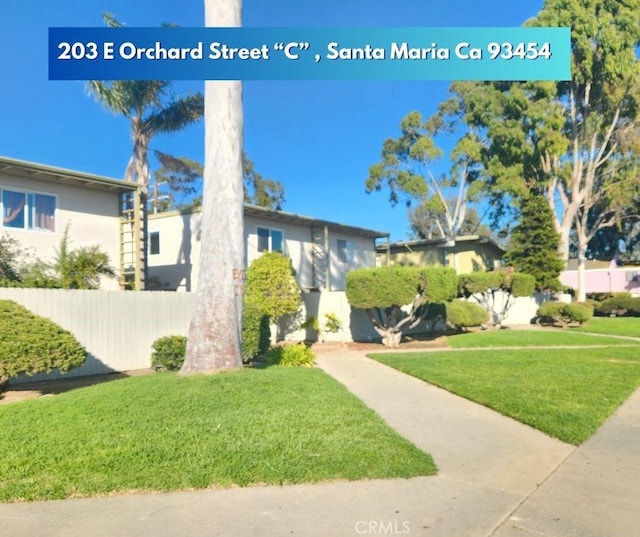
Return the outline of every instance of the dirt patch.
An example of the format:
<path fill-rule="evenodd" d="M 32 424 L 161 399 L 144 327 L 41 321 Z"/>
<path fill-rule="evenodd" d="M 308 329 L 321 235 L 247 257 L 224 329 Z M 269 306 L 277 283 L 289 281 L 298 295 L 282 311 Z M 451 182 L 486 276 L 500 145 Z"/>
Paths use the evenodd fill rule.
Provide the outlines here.
<path fill-rule="evenodd" d="M 362 342 L 335 342 L 313 343 L 311 347 L 315 354 L 336 352 L 341 350 L 369 352 L 380 351 L 387 351 L 391 352 L 409 350 L 434 349 L 445 349 L 449 347 L 444 336 L 421 335 L 403 336 L 400 346 L 394 349 L 390 349 L 384 346 L 380 341 Z"/>
<path fill-rule="evenodd" d="M 134 376 L 152 374 L 154 370 L 148 369 L 144 369 L 120 373 L 116 373 L 64 379 L 59 379 L 47 381 L 31 382 L 4 385 L 0 391 L 0 405 L 36 398 L 53 396 L 70 391 L 75 389 Z"/>

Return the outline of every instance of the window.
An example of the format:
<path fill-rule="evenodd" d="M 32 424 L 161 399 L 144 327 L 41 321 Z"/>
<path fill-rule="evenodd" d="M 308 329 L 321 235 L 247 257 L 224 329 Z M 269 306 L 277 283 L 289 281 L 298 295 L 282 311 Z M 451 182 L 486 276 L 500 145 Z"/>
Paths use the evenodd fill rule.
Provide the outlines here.
<path fill-rule="evenodd" d="M 150 255 L 156 255 L 160 253 L 160 241 L 159 232 L 151 232 L 150 234 L 149 251 Z"/>
<path fill-rule="evenodd" d="M 352 242 L 346 240 L 338 239 L 337 244 L 338 260 L 343 263 L 353 264 L 354 260 L 355 248 L 355 244 Z"/>
<path fill-rule="evenodd" d="M 283 231 L 260 227 L 257 228 L 258 244 L 258 252 L 271 251 L 283 252 L 284 250 Z"/>
<path fill-rule="evenodd" d="M 55 196 L 43 194 L 22 192 L 2 189 L 2 225 L 7 228 L 37 230 L 55 232 L 55 220 L 56 200 Z"/>

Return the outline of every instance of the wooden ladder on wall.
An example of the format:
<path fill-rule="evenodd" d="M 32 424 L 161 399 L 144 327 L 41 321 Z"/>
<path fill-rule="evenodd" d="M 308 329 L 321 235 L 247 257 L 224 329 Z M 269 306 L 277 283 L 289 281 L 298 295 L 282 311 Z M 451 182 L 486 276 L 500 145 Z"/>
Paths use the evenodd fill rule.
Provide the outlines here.
<path fill-rule="evenodd" d="M 120 208 L 120 284 L 122 289 L 139 290 L 144 290 L 147 260 L 146 251 L 147 240 L 146 235 L 146 196 L 138 189 L 134 192 L 127 192 L 122 194 Z"/>
<path fill-rule="evenodd" d="M 318 289 L 329 289 L 329 270 L 330 266 L 329 259 L 328 229 L 326 227 L 312 228 L 312 260 L 313 286 Z"/>

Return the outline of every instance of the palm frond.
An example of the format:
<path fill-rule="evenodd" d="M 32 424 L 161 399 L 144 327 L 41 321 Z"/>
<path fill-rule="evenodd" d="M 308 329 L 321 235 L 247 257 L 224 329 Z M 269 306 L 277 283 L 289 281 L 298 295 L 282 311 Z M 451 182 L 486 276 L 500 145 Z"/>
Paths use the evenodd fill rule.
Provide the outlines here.
<path fill-rule="evenodd" d="M 202 94 L 196 92 L 196 94 L 175 100 L 155 113 L 153 113 L 145 119 L 145 124 L 148 132 L 155 133 L 163 133 L 174 132 L 180 130 L 186 126 L 199 120 L 203 117 L 204 111 L 204 99 Z"/>
<path fill-rule="evenodd" d="M 169 81 L 140 81 L 120 80 L 118 81 L 89 81 L 87 85 L 88 92 L 92 95 L 107 108 L 115 112 L 130 117 L 134 116 L 150 107 L 160 108 L 162 97 L 170 85 Z"/>

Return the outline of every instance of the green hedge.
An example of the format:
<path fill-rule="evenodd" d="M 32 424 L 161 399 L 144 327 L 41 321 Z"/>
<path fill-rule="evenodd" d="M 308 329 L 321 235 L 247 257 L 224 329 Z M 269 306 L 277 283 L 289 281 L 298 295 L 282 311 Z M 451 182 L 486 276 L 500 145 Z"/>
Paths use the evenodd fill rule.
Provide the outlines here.
<path fill-rule="evenodd" d="M 35 315 L 21 305 L 9 300 L 0 300 L 0 377 L 14 377 L 20 374 L 26 374 L 30 375 L 49 372 L 55 369 L 66 371 L 81 366 L 85 361 L 87 353 L 85 349 L 72 334 L 49 319 Z"/>
<path fill-rule="evenodd" d="M 538 308 L 537 313 L 538 318 L 537 323 L 545 325 L 560 325 L 565 326 L 572 323 L 582 324 L 593 317 L 593 309 L 589 304 L 581 303 L 570 303 L 568 304 L 556 302 L 545 302 Z"/>
<path fill-rule="evenodd" d="M 459 292 L 461 296 L 468 297 L 478 293 L 485 293 L 492 289 L 492 291 L 503 290 L 509 292 L 515 297 L 520 297 L 531 296 L 535 291 L 535 277 L 529 274 L 499 270 L 500 271 L 480 272 L 476 272 L 460 275 L 458 279 Z"/>
<path fill-rule="evenodd" d="M 419 271 L 414 267 L 408 267 L 397 265 L 392 265 L 387 267 L 361 268 L 350 271 L 346 274 L 346 296 L 350 305 L 356 308 L 362 309 L 385 308 L 395 306 L 401 306 L 409 304 L 413 301 L 418 293 L 419 279 Z"/>
<path fill-rule="evenodd" d="M 630 294 L 623 294 L 615 295 L 602 301 L 596 308 L 596 314 L 603 316 L 615 315 L 616 316 L 640 316 L 640 298 L 633 298 Z"/>
<path fill-rule="evenodd" d="M 453 300 L 455 301 L 445 303 L 446 319 L 447 325 L 460 329 L 480 326 L 488 322 L 489 318 L 488 312 L 483 308 L 477 304 L 461 300 Z"/>
<path fill-rule="evenodd" d="M 242 335 L 242 358 L 245 363 L 250 361 L 255 357 L 266 352 L 269 347 L 270 341 L 270 336 L 269 317 L 256 306 L 250 303 L 245 305 L 243 312 Z"/>

